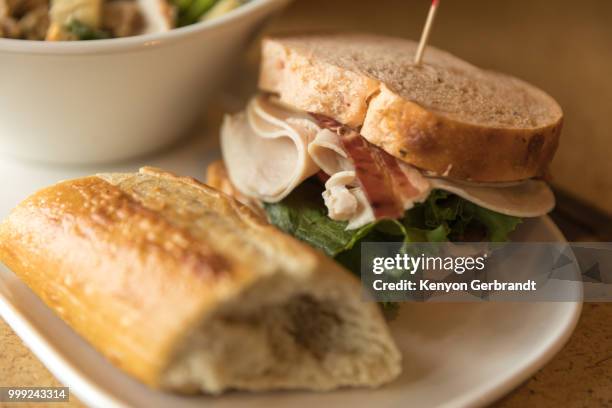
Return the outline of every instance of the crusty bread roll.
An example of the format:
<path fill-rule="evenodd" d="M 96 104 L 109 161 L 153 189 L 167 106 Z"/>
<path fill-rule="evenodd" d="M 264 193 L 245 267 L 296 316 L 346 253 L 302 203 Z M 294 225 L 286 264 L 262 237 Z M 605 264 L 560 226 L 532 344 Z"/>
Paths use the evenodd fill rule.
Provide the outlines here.
<path fill-rule="evenodd" d="M 223 194 L 190 178 L 183 178 L 146 167 L 136 174 L 105 174 L 64 182 L 41 191 L 22 202 L 0 226 L 0 260 L 16 273 L 51 308 L 113 363 L 150 386 L 177 391 L 218 393 L 230 389 L 256 390 L 281 389 L 329 390 L 342 386 L 377 386 L 392 380 L 400 373 L 400 356 L 376 304 L 362 301 L 359 281 L 329 258 L 264 223 L 247 208 Z"/>
<path fill-rule="evenodd" d="M 278 94 L 281 101 L 302 110 L 328 116 L 350 126 L 361 129 L 361 133 L 367 140 L 399 158 L 422 169 L 454 178 L 478 181 L 500 182 L 526 179 L 544 174 L 557 148 L 562 121 L 562 110 L 552 98 L 542 91 L 516 78 L 478 68 L 434 47 L 427 47 L 422 65 L 416 67 L 413 62 L 417 44 L 409 40 L 362 34 L 327 34 L 265 39 L 263 43 L 259 85 L 262 90 Z"/>

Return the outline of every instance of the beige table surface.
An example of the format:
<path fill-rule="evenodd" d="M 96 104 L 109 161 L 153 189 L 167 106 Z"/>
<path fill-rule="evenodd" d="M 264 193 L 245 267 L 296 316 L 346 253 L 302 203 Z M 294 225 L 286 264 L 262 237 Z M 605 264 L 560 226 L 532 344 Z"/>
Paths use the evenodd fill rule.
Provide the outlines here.
<path fill-rule="evenodd" d="M 585 305 L 578 327 L 568 343 L 556 357 L 529 380 L 493 406 L 498 407 L 612 407 L 612 303 L 602 304 L 593 303 Z M 58 382 L 26 347 L 5 322 L 0 319 L 0 386 L 61 386 Z M 21 403 L 0 405 L 4 407 L 24 408 L 29 407 L 78 407 L 83 406 L 73 398 L 70 403 L 30 404 Z"/>
<path fill-rule="evenodd" d="M 507 2 L 501 11 L 485 5 L 499 2 L 469 1 L 465 8 L 447 1 L 448 12 L 440 18 L 444 23 L 435 28 L 433 42 L 482 65 L 506 70 L 539 84 L 561 99 L 569 120 L 564 135 L 567 149 L 560 152 L 555 169 L 561 186 L 584 198 L 598 197 L 591 204 L 610 207 L 612 200 L 603 200 L 604 193 L 612 194 L 602 183 L 611 179 L 601 174 L 609 174 L 609 156 L 608 121 L 601 111 L 609 108 L 604 100 L 610 100 L 612 81 L 597 82 L 600 103 L 590 105 L 567 90 L 593 95 L 589 87 L 582 86 L 567 87 L 567 70 L 589 77 L 596 76 L 590 71 L 575 69 L 568 64 L 559 64 L 551 71 L 543 61 L 552 58 L 547 53 L 559 53 L 557 42 L 562 41 L 564 47 L 580 45 L 584 57 L 581 61 L 600 59 L 600 64 L 580 64 L 592 68 L 609 66 L 603 57 L 612 55 L 600 52 L 608 46 L 598 39 L 611 31 L 602 9 L 595 11 L 596 7 L 577 7 L 570 11 L 569 7 L 544 7 L 544 1 Z M 554 359 L 518 388 L 493 406 L 502 407 L 612 407 L 612 304 L 585 304 L 577 329 L 565 347 Z M 372 2 L 299 0 L 271 26 L 273 31 L 309 28 L 346 28 L 383 32 L 414 37 L 420 32 L 420 25 L 427 8 L 415 8 L 415 3 L 402 0 L 378 1 L 379 7 L 372 7 Z M 0 386 L 60 386 L 58 382 L 0 318 Z M 562 169 L 575 167 L 576 162 L 584 162 L 584 157 L 596 157 L 591 153 L 581 151 L 588 148 L 601 153 L 607 160 L 591 160 L 591 174 L 577 183 Z M 573 31 L 594 36 L 586 41 L 567 41 L 558 34 L 567 26 L 566 19 L 558 16 L 572 16 L 573 27 L 579 23 L 587 29 Z M 0 405 L 0 407 L 77 407 L 82 405 L 73 398 L 70 403 Z M 589 124 L 590 143 L 571 143 L 573 138 L 584 137 L 579 130 L 587 128 L 585 123 Z M 528 19 L 516 18 L 513 13 L 522 13 L 526 6 L 532 8 Z M 587 106 L 592 115 L 583 117 L 580 106 Z M 507 58 L 511 47 L 516 58 Z M 599 2 L 599 8 L 609 6 L 608 2 Z M 475 34 L 469 27 L 481 27 Z M 523 41 L 528 33 L 531 41 Z M 556 17 L 544 20 L 543 15 Z M 518 42 L 514 35 L 523 35 Z M 367 22 L 361 17 L 368 14 Z M 564 0 L 566 6 L 572 2 Z"/>

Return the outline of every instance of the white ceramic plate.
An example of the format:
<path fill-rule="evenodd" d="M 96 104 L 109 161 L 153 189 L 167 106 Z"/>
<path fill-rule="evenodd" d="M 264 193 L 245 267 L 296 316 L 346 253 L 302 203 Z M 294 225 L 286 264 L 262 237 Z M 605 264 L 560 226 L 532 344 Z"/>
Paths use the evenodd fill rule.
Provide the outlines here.
<path fill-rule="evenodd" d="M 286 392 L 257 394 L 233 393 L 219 398 L 205 397 L 180 397 L 150 390 L 116 369 L 59 319 L 24 285 L 8 270 L 0 265 L 0 314 L 38 357 L 77 397 L 90 406 L 101 407 L 241 407 L 302 407 L 325 406 L 376 407 L 434 406 L 457 407 L 482 406 L 500 397 L 526 379 L 549 360 L 565 343 L 576 324 L 582 303 L 570 302 L 538 303 L 488 303 L 406 304 L 401 309 L 399 318 L 391 323 L 392 331 L 404 355 L 404 372 L 397 381 L 379 390 L 343 390 L 331 393 Z M 196 138 L 162 155 L 106 168 L 58 168 L 0 160 L 0 216 L 4 217 L 17 202 L 39 188 L 59 180 L 103 171 L 132 170 L 143 164 L 155 165 L 183 174 L 202 178 L 206 163 L 218 155 L 214 141 L 206 138 Z M 519 239 L 533 241 L 558 241 L 564 238 L 548 217 L 527 222 L 521 226 Z"/>

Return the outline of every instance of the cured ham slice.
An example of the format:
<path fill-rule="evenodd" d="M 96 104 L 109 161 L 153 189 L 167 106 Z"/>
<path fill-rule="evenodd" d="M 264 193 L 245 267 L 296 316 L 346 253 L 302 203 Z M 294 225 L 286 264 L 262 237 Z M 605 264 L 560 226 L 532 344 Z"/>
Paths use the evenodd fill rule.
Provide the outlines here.
<path fill-rule="evenodd" d="M 354 168 L 356 177 L 372 208 L 375 219 L 388 218 L 396 219 L 403 217 L 404 212 L 418 202 L 425 200 L 429 194 L 430 188 L 428 181 L 421 175 L 419 171 L 406 164 L 399 161 L 379 148 L 370 144 L 356 131 L 320 115 L 313 115 L 321 126 L 336 134 L 338 139 L 334 145 L 333 151 L 341 151 L 339 162 L 342 163 L 339 167 L 345 168 L 350 167 Z M 331 142 L 331 136 L 326 135 Z"/>

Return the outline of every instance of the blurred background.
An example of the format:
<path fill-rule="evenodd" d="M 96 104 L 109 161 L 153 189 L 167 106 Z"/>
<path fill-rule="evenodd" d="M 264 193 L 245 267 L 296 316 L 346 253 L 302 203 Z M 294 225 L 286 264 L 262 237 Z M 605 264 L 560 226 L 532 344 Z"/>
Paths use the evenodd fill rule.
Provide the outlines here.
<path fill-rule="evenodd" d="M 430 44 L 448 51 L 480 67 L 505 72 L 533 83 L 555 97 L 564 110 L 565 117 L 560 146 L 552 166 L 553 183 L 559 199 L 555 219 L 569 236 L 575 230 L 575 239 L 592 239 L 612 240 L 612 135 L 611 129 L 612 109 L 612 0 L 598 0 L 573 1 L 567 0 L 523 0 L 501 1 L 471 0 L 442 0 L 430 39 Z M 430 0 L 387 0 L 365 1 L 343 0 L 295 0 L 267 29 L 267 33 L 309 30 L 351 30 L 368 31 L 418 40 L 430 5 Z M 256 74 L 257 47 L 249 52 L 250 72 L 242 78 L 250 82 Z"/>

